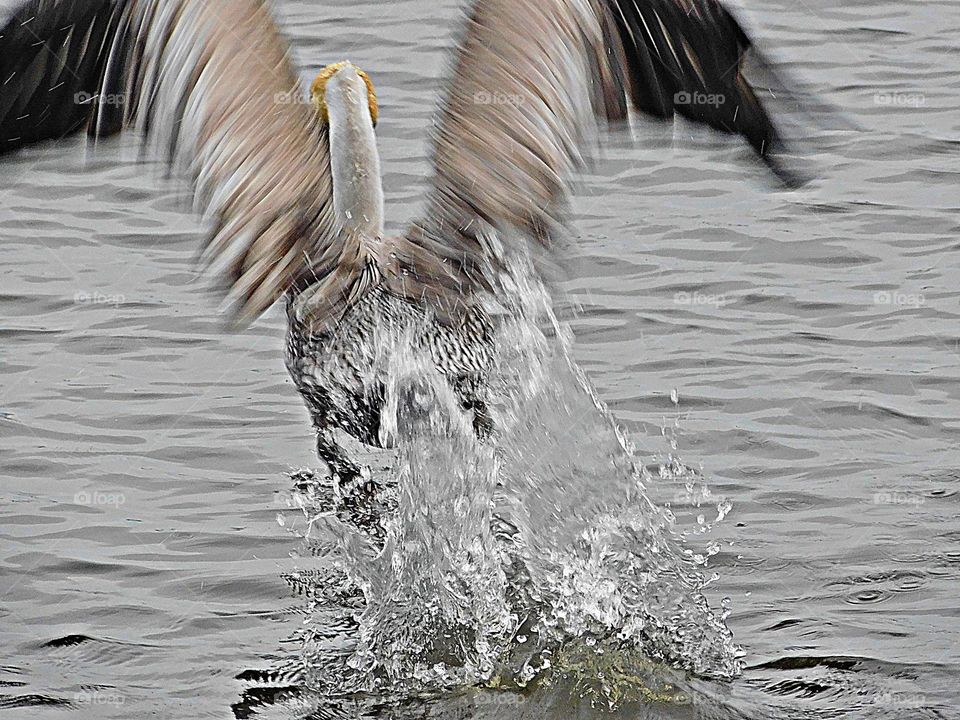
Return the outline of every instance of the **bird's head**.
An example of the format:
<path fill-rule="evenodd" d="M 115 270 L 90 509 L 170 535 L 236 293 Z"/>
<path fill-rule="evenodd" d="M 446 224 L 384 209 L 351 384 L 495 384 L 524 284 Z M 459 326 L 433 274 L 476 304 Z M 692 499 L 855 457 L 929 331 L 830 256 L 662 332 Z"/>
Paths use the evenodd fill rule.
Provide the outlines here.
<path fill-rule="evenodd" d="M 328 83 L 341 71 L 352 71 L 356 73 L 366 86 L 370 115 L 374 126 L 376 126 L 378 118 L 378 105 L 375 90 L 372 82 L 367 74 L 347 61 L 345 61 L 325 66 L 311 85 L 311 98 L 323 123 L 329 123 L 329 117 L 326 96 Z"/>

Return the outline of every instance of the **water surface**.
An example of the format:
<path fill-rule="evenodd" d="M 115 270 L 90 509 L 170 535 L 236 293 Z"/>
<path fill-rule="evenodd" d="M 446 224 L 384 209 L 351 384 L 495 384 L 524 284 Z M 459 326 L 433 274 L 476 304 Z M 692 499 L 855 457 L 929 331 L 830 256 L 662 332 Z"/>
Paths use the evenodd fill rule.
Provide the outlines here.
<path fill-rule="evenodd" d="M 719 547 L 704 573 L 720 575 L 703 590 L 718 613 L 729 597 L 727 624 L 743 650 L 744 674 L 729 682 L 694 678 L 662 668 L 651 673 L 680 689 L 673 699 L 636 692 L 617 712 L 625 717 L 732 718 L 959 718 L 957 584 L 960 572 L 959 461 L 957 181 L 960 7 L 952 2 L 907 3 L 757 0 L 742 13 L 774 56 L 863 127 L 859 132 L 831 135 L 816 163 L 820 179 L 800 191 L 778 191 L 742 147 L 686 127 L 648 126 L 611 138 L 576 201 L 578 235 L 565 288 L 579 305 L 573 353 L 651 468 L 676 457 L 702 472 L 713 496 L 696 507 L 681 478 L 647 482 L 649 498 L 676 511 L 680 530 L 693 531 L 723 496 L 734 506 L 706 535 L 690 534 L 690 548 Z M 290 506 L 293 469 L 315 466 L 308 418 L 281 364 L 283 314 L 276 308 L 244 334 L 224 333 L 214 300 L 192 271 L 200 230 L 175 182 L 164 180 L 160 165 L 137 165 L 135 141 L 109 142 L 92 152 L 78 139 L 4 158 L 0 197 L 0 376 L 0 706 L 12 717 L 329 717 L 339 710 L 280 672 L 301 649 L 289 640 L 312 611 L 285 574 L 312 567 L 301 540 L 286 531 L 302 514 Z M 372 73 L 383 108 L 379 129 L 392 227 L 398 228 L 417 212 L 428 166 L 426 132 L 457 12 L 452 0 L 310 4 L 301 0 L 278 7 L 306 78 L 328 62 L 348 58 Z M 568 658 L 566 681 L 521 693 L 467 689 L 438 692 L 398 705 L 384 697 L 341 704 L 343 713 L 433 717 L 591 717 L 601 711 L 579 695 L 599 671 L 580 656 Z"/>

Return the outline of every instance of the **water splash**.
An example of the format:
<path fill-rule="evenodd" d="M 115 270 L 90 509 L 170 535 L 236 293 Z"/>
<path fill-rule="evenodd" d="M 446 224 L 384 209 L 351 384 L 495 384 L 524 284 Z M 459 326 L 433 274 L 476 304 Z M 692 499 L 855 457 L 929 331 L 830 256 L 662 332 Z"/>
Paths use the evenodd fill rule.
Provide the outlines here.
<path fill-rule="evenodd" d="M 740 654 L 722 615 L 711 610 L 701 591 L 706 582 L 699 571 L 709 554 L 692 553 L 674 527 L 672 514 L 649 501 L 646 487 L 657 480 L 637 459 L 633 448 L 570 355 L 570 332 L 555 320 L 544 290 L 534 283 L 514 288 L 517 302 L 499 328 L 498 348 L 502 350 L 491 373 L 491 411 L 497 429 L 491 438 L 479 441 L 445 380 L 401 338 L 385 355 L 386 399 L 383 426 L 395 441 L 395 465 L 372 496 L 358 500 L 339 497 L 334 488 L 298 496 L 311 530 L 326 539 L 318 555 L 327 570 L 312 592 L 312 607 L 301 636 L 304 662 L 314 688 L 332 694 L 368 692 L 405 694 L 473 684 L 520 688 L 548 682 L 571 671 L 582 675 L 586 656 L 617 666 L 622 678 L 647 676 L 652 661 L 707 677 L 732 678 L 741 672 Z M 601 672 L 600 695 L 610 704 L 624 693 Z"/>

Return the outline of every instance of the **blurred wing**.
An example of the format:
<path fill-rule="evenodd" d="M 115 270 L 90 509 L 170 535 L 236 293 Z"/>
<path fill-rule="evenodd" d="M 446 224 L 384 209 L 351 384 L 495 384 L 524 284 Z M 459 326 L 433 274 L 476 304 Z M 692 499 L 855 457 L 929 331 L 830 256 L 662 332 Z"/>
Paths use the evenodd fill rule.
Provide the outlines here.
<path fill-rule="evenodd" d="M 676 113 L 726 133 L 740 134 L 782 180 L 793 182 L 792 176 L 777 160 L 777 153 L 784 149 L 778 131 L 743 73 L 748 60 L 759 69 L 766 69 L 766 62 L 761 55 L 752 51 L 752 42 L 735 18 L 718 0 L 605 0 L 605 4 L 616 25 L 625 46 L 630 99 L 635 108 L 655 117 L 670 118 Z"/>
<path fill-rule="evenodd" d="M 101 84 L 111 39 L 115 35 L 123 5 L 119 0 L 35 0 L 23 4 L 5 21 L 0 32 L 0 154 L 41 140 L 62 137 L 81 127 L 92 113 L 95 97 Z"/>
<path fill-rule="evenodd" d="M 435 176 L 425 218 L 397 242 L 393 290 L 408 296 L 427 297 L 437 303 L 442 315 L 453 313 L 466 293 L 495 288 L 504 264 L 504 250 L 493 235 L 513 232 L 546 246 L 563 223 L 570 181 L 582 161 L 581 148 L 599 119 L 624 119 L 628 101 L 641 113 L 669 119 L 676 112 L 724 131 L 743 135 L 759 155 L 779 174 L 774 154 L 782 147 L 777 131 L 740 71 L 751 42 L 730 14 L 713 0 L 477 0 L 470 15 L 435 132 Z"/>
<path fill-rule="evenodd" d="M 64 100 L 90 87 L 90 77 L 98 74 L 97 97 L 83 116 L 73 116 L 74 125 L 86 121 L 91 135 L 103 137 L 130 123 L 142 131 L 148 147 L 159 150 L 194 179 L 196 204 L 214 224 L 203 258 L 222 269 L 236 320 L 246 322 L 258 316 L 292 285 L 330 273 L 343 250 L 334 223 L 328 139 L 311 106 L 303 101 L 299 79 L 290 60 L 288 47 L 262 0 L 119 0 L 112 2 L 33 0 L 17 16 L 31 15 L 37 19 L 30 34 L 18 36 L 20 46 L 4 37 L 0 50 L 22 57 L 49 58 L 63 66 L 56 74 L 47 66 L 18 76 L 16 112 L 29 117 L 49 106 L 52 112 L 65 108 Z M 71 35 L 91 38 L 76 54 L 57 55 L 62 27 Z M 57 30 L 46 35 L 35 31 L 42 26 Z M 53 95 L 51 81 L 60 83 Z"/>

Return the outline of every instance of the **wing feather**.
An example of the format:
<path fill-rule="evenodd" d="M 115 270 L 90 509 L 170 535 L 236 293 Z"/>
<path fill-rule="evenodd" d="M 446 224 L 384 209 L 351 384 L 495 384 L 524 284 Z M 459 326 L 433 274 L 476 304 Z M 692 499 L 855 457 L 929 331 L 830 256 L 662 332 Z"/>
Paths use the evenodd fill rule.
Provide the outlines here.
<path fill-rule="evenodd" d="M 312 107 L 301 98 L 300 82 L 289 55 L 289 48 L 263 0 L 32 0 L 24 4 L 0 33 L 0 71 L 14 79 L 0 90 L 0 135 L 7 150 L 46 138 L 56 138 L 86 123 L 91 136 L 104 137 L 130 125 L 142 132 L 146 149 L 168 159 L 175 168 L 186 172 L 194 182 L 196 206 L 213 226 L 201 255 L 223 278 L 235 319 L 243 323 L 254 319 L 290 288 L 333 272 L 345 248 L 334 220 L 328 138 Z M 84 107 L 67 100 L 83 92 L 98 98 Z"/>
<path fill-rule="evenodd" d="M 61 137 L 81 127 L 92 110 L 106 57 L 105 45 L 116 31 L 122 3 L 118 0 L 32 0 L 19 6 L 6 19 L 0 31 L 0 154 L 40 140 Z"/>
<path fill-rule="evenodd" d="M 468 307 L 472 293 L 495 290 L 501 281 L 512 248 L 490 240 L 496 235 L 525 238 L 527 247 L 548 246 L 564 223 L 570 183 L 583 161 L 582 147 L 601 122 L 625 119 L 627 101 L 640 112 L 656 118 L 671 118 L 677 113 L 720 130 L 741 135 L 780 177 L 791 177 L 776 157 L 784 146 L 774 124 L 740 70 L 752 44 L 733 16 L 717 0 L 477 0 L 472 6 L 434 133 L 434 177 L 424 219 L 414 224 L 396 246 L 407 272 L 399 281 L 388 275 L 397 292 L 436 297 L 440 316 L 455 315 L 457 307 Z"/>
<path fill-rule="evenodd" d="M 146 134 L 149 143 L 194 178 L 197 204 L 214 225 L 202 252 L 202 260 L 221 269 L 236 318 L 243 323 L 258 316 L 289 288 L 334 271 L 342 246 L 333 213 L 329 150 L 326 132 L 307 103 L 294 101 L 300 97 L 300 81 L 290 59 L 289 48 L 262 0 L 135 0 L 128 8 L 131 26 L 138 28 L 127 63 L 136 74 L 125 85 L 142 89 L 127 110 L 127 121 L 136 123 Z"/>

